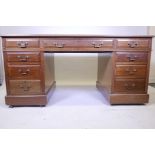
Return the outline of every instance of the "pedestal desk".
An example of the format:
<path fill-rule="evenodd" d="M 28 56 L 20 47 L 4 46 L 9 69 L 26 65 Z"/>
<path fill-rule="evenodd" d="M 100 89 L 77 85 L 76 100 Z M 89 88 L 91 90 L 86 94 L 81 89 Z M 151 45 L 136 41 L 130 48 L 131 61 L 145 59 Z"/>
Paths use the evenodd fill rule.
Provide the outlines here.
<path fill-rule="evenodd" d="M 98 53 L 98 67 L 96 87 L 98 88 L 111 104 L 142 104 L 147 103 L 149 98 L 148 89 L 148 83 L 150 60 L 152 36 L 84 36 L 80 35 L 62 36 L 34 35 L 36 36 L 2 36 L 5 74 L 7 94 L 5 98 L 6 104 L 12 106 L 43 106 L 47 104 L 51 94 L 55 87 L 54 64 L 54 53 Z"/>

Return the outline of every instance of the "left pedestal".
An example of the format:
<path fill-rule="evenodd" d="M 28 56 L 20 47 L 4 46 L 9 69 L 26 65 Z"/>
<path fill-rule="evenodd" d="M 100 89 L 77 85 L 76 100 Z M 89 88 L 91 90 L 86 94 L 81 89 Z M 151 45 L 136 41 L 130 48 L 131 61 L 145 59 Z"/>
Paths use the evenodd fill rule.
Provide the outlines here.
<path fill-rule="evenodd" d="M 7 105 L 16 106 L 43 106 L 47 104 L 48 102 L 48 98 L 51 93 L 51 92 L 55 86 L 54 75 L 54 57 L 52 53 L 49 57 L 49 55 L 47 55 L 42 51 L 40 51 L 40 46 L 39 39 L 35 38 L 3 38 L 3 52 L 4 56 L 5 74 L 6 82 L 7 94 L 5 98 L 6 102 Z"/>

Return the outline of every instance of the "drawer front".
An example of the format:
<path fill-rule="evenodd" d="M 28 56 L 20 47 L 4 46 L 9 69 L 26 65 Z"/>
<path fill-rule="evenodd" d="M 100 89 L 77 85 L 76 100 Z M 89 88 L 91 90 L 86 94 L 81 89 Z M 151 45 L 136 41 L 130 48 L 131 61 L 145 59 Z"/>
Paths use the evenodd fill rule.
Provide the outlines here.
<path fill-rule="evenodd" d="M 134 62 L 147 63 L 148 61 L 148 53 L 146 52 L 129 52 L 131 53 L 127 52 L 116 52 L 116 62 Z"/>
<path fill-rule="evenodd" d="M 112 50 L 113 48 L 113 44 L 114 46 L 113 41 L 114 43 L 113 39 L 95 39 L 91 38 L 93 39 L 80 39 L 78 42 L 78 47 L 84 50 L 88 50 L 93 51 L 104 50 L 102 51 L 110 49 Z"/>
<path fill-rule="evenodd" d="M 65 50 L 69 49 L 70 50 L 73 48 L 77 47 L 77 40 L 73 39 L 62 39 L 56 38 L 58 39 L 43 39 L 41 42 L 41 46 L 45 48 L 50 48 L 51 50 L 51 47 L 53 51 L 58 51 Z"/>
<path fill-rule="evenodd" d="M 145 80 L 143 79 L 133 79 L 135 80 L 129 79 L 125 79 L 127 80 L 121 79 L 116 79 L 115 82 L 114 86 L 114 90 L 115 92 L 119 92 L 124 93 L 122 92 L 129 93 L 134 93 L 134 92 L 136 93 L 145 92 Z"/>
<path fill-rule="evenodd" d="M 36 65 L 32 66 L 28 65 L 22 65 L 18 66 L 14 65 L 15 66 L 8 66 L 8 74 L 10 79 L 40 79 L 40 65 Z"/>
<path fill-rule="evenodd" d="M 146 73 L 147 67 L 146 65 L 116 65 L 115 75 L 118 77 L 129 78 L 144 78 L 146 77 Z"/>
<path fill-rule="evenodd" d="M 84 38 L 77 39 L 73 38 L 75 39 L 69 39 L 65 38 L 67 39 L 43 39 L 41 42 L 41 46 L 44 48 L 49 48 L 54 51 L 65 51 L 69 50 L 74 51 L 86 51 L 86 50 L 90 51 L 94 51 L 107 50 L 107 49 L 112 50 L 113 48 L 113 39 L 92 39 L 94 38 L 90 39 Z"/>
<path fill-rule="evenodd" d="M 40 60 L 40 52 L 6 52 L 7 61 L 10 62 L 39 62 Z"/>
<path fill-rule="evenodd" d="M 26 48 L 39 48 L 39 39 L 35 38 L 6 38 L 5 41 L 5 47 L 8 48 L 25 49 Z"/>
<path fill-rule="evenodd" d="M 117 49 L 123 49 L 123 50 L 127 49 L 132 50 L 136 49 L 139 50 L 137 49 L 142 50 L 146 50 L 150 48 L 150 40 L 148 39 L 117 39 Z"/>
<path fill-rule="evenodd" d="M 40 80 L 10 80 L 9 82 L 10 90 L 9 88 L 10 94 L 11 95 L 26 95 L 37 94 L 41 94 L 41 85 Z"/>

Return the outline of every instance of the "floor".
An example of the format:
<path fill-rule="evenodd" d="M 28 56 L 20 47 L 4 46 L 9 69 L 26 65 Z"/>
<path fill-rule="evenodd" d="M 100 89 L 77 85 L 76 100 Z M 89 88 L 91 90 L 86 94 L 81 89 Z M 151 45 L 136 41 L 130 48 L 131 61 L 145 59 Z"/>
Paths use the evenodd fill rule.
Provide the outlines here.
<path fill-rule="evenodd" d="M 155 83 L 149 83 L 149 85 L 155 88 Z"/>
<path fill-rule="evenodd" d="M 4 100 L 5 92 L 5 88 L 4 83 L 0 88 L 0 128 L 35 128 L 85 128 L 83 129 L 95 128 L 99 129 L 100 128 L 155 128 L 155 88 L 149 86 L 150 101 L 147 105 L 133 106 L 129 105 L 125 106 L 110 106 L 108 102 L 104 98 L 97 90 L 94 86 L 79 86 L 57 87 L 47 106 L 45 107 L 22 107 L 10 108 L 6 105 Z"/>

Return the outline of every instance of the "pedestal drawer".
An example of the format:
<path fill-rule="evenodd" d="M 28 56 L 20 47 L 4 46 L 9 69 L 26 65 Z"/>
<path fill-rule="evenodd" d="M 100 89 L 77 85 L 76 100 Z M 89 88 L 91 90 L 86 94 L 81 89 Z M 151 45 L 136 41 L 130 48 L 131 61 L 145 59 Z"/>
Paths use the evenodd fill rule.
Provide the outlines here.
<path fill-rule="evenodd" d="M 145 91 L 145 79 L 116 79 L 114 83 L 114 92 L 129 93 L 144 93 Z"/>
<path fill-rule="evenodd" d="M 144 78 L 146 77 L 147 67 L 146 65 L 116 65 L 115 74 L 117 77 L 118 79 L 118 77 L 127 78 Z"/>
<path fill-rule="evenodd" d="M 145 63 L 145 65 L 148 61 L 148 53 L 146 52 L 116 52 L 116 62 L 128 62 L 133 63 L 131 62 L 136 63 Z"/>
<path fill-rule="evenodd" d="M 6 52 L 5 55 L 6 53 L 6 58 L 8 62 L 39 62 L 40 60 L 40 52 Z"/>
<path fill-rule="evenodd" d="M 8 74 L 10 79 L 40 79 L 40 65 L 19 65 L 21 66 L 15 65 L 11 65 L 9 66 L 8 67 Z"/>
<path fill-rule="evenodd" d="M 10 90 L 9 88 L 10 95 L 24 95 L 37 94 L 41 94 L 41 85 L 40 80 L 10 80 L 9 82 L 9 86 Z"/>

